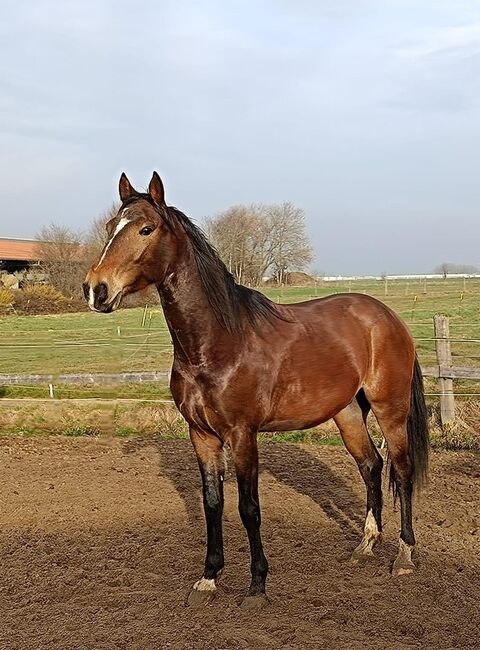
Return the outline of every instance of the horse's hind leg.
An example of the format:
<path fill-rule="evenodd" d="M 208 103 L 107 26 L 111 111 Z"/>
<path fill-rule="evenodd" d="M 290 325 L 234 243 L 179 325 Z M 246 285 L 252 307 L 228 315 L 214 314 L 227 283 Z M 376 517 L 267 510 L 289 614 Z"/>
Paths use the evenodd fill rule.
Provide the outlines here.
<path fill-rule="evenodd" d="M 367 499 L 366 516 L 363 539 L 354 551 L 352 557 L 352 562 L 358 562 L 369 557 L 373 556 L 373 547 L 380 537 L 382 529 L 382 491 L 381 487 L 383 460 L 372 441 L 366 427 L 366 420 L 369 409 L 369 405 L 362 392 L 356 400 L 336 415 L 334 419 L 339 429 L 346 447 L 357 463 L 358 467 L 366 486 L 367 492 Z"/>
<path fill-rule="evenodd" d="M 390 473 L 392 487 L 395 495 L 400 497 L 401 515 L 401 527 L 399 545 L 399 551 L 392 568 L 392 575 L 396 576 L 412 573 L 416 567 L 411 560 L 415 542 L 412 520 L 413 468 L 408 452 L 409 448 L 407 422 L 408 407 L 401 409 L 397 406 L 393 407 L 389 404 L 372 403 L 373 410 L 386 440 L 391 464 Z"/>

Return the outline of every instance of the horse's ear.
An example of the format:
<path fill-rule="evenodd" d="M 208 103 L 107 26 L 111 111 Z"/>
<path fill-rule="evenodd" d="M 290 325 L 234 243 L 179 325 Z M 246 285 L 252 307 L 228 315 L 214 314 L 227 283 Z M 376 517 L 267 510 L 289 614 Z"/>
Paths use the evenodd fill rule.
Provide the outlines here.
<path fill-rule="evenodd" d="M 122 173 L 119 182 L 119 193 L 122 203 L 137 193 L 130 183 L 125 173 Z"/>
<path fill-rule="evenodd" d="M 156 204 L 162 208 L 165 204 L 165 195 L 163 183 L 160 177 L 156 171 L 154 171 L 149 186 L 148 190 L 150 195 Z"/>

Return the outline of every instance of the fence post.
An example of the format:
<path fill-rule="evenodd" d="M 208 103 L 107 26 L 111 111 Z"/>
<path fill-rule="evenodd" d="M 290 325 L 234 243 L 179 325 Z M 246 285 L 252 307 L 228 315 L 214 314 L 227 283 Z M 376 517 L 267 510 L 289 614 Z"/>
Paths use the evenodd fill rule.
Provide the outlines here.
<path fill-rule="evenodd" d="M 453 425 L 455 418 L 455 407 L 453 389 L 453 381 L 451 378 L 441 377 L 442 368 L 451 368 L 451 352 L 449 336 L 449 321 L 447 317 L 440 314 L 434 315 L 434 325 L 437 361 L 439 368 L 438 384 L 440 396 L 440 413 L 442 426 L 447 427 Z"/>

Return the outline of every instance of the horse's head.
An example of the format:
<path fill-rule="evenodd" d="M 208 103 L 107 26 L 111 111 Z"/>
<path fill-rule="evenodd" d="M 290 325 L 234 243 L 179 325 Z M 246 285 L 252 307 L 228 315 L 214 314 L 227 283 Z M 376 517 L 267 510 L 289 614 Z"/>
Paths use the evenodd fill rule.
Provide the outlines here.
<path fill-rule="evenodd" d="M 92 310 L 109 313 L 118 307 L 123 296 L 140 290 L 151 284 L 161 284 L 165 278 L 175 254 L 176 240 L 171 222 L 168 218 L 168 209 L 165 203 L 163 182 L 155 171 L 147 193 L 139 193 L 133 188 L 125 174 L 120 177 L 119 191 L 122 204 L 117 215 L 106 224 L 108 240 L 99 258 L 88 271 L 83 287 L 85 297 Z"/>

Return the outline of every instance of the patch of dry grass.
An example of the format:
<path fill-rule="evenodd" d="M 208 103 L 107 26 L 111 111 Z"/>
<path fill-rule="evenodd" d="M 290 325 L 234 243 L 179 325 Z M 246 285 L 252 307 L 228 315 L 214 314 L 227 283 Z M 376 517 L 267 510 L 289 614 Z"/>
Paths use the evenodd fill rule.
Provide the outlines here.
<path fill-rule="evenodd" d="M 0 403 L 0 434 L 5 435 L 114 435 L 124 437 L 132 436 L 174 438 L 184 438 L 188 436 L 188 426 L 173 404 L 145 402 L 90 402 L 84 404 L 67 400 L 53 400 L 41 402 L 26 401 L 22 403 Z M 430 428 L 432 447 L 442 449 L 480 451 L 480 401 L 472 399 L 459 402 L 457 406 L 457 420 L 455 426 L 444 432 L 440 426 L 438 403 L 430 405 Z M 302 442 L 316 444 L 342 444 L 340 435 L 332 419 L 318 427 L 302 431 L 267 433 L 260 434 L 260 439 L 276 442 Z M 370 414 L 368 424 L 370 434 L 377 445 L 381 445 L 382 435 L 374 416 Z"/>
<path fill-rule="evenodd" d="M 58 400 L 53 400 L 49 402 L 28 402 L 23 404 L 7 405 L 0 404 L 0 433 L 5 434 L 28 435 L 42 434 L 75 435 L 69 432 L 84 430 L 84 434 L 95 435 L 112 432 L 113 412 L 111 408 L 100 403 L 81 404 Z"/>

